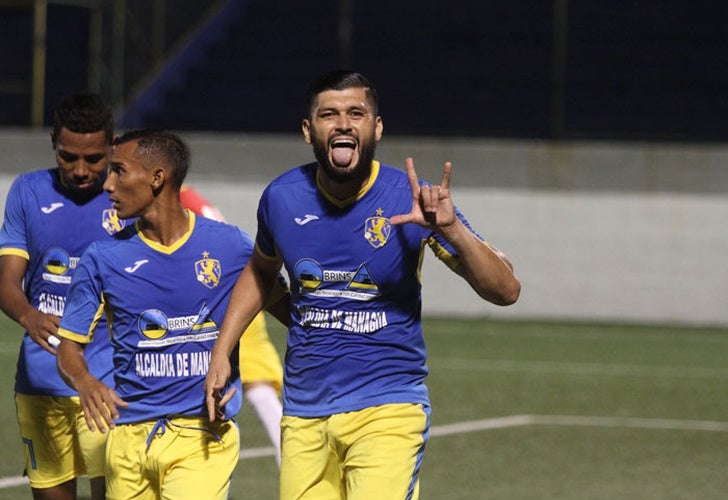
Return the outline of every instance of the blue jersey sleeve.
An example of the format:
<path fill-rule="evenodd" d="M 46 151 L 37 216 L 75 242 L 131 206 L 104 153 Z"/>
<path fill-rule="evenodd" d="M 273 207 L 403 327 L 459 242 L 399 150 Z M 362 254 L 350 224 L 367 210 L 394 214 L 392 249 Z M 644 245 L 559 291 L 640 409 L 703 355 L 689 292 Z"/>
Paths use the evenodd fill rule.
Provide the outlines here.
<path fill-rule="evenodd" d="M 102 284 L 99 276 L 95 244 L 91 244 L 81 257 L 79 264 L 74 274 L 68 293 L 64 315 L 61 320 L 58 335 L 80 343 L 90 343 L 93 339 L 93 334 L 98 323 L 102 318 L 104 307 L 101 290 Z"/>
<path fill-rule="evenodd" d="M 276 249 L 274 240 L 270 231 L 270 227 L 268 217 L 269 209 L 268 211 L 269 197 L 270 194 L 268 189 L 266 189 L 260 199 L 257 215 L 258 223 L 258 227 L 255 244 L 260 254 L 270 259 L 279 257 Z"/>
<path fill-rule="evenodd" d="M 12 184 L 5 202 L 4 221 L 0 233 L 0 255 L 15 254 L 28 258 L 28 246 L 26 236 L 26 228 L 25 203 L 26 191 L 23 187 L 23 176 L 19 176 Z"/>

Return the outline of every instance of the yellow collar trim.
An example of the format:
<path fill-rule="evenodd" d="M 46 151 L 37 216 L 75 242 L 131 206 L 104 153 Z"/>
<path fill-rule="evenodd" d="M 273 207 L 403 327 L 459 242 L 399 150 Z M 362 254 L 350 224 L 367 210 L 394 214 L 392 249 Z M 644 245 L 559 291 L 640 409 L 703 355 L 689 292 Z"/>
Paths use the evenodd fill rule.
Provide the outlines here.
<path fill-rule="evenodd" d="M 194 228 L 196 219 L 196 215 L 188 209 L 186 209 L 188 216 L 189 228 L 181 237 L 170 246 L 166 246 L 151 240 L 145 237 L 142 232 L 139 225 L 139 220 L 135 221 L 135 229 L 142 241 L 156 251 L 166 254 L 171 254 L 185 244 L 190 237 Z"/>
<path fill-rule="evenodd" d="M 351 204 L 365 195 L 370 189 L 376 180 L 378 176 L 380 168 L 380 163 L 376 160 L 372 162 L 372 166 L 369 178 L 366 184 L 361 187 L 357 194 L 343 200 L 337 198 L 333 196 L 325 190 L 320 180 L 319 169 L 317 169 L 316 178 L 317 186 L 321 192 L 330 202 L 339 207 L 343 207 Z"/>

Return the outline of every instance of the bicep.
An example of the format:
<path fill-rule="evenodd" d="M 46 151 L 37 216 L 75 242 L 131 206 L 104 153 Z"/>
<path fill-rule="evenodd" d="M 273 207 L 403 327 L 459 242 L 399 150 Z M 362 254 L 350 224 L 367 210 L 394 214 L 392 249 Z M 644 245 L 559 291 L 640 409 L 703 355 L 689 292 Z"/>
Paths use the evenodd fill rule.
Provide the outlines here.
<path fill-rule="evenodd" d="M 2 255 L 0 258 L 0 286 L 4 289 L 9 286 L 21 286 L 28 267 L 28 260 L 25 258 L 18 255 Z"/>

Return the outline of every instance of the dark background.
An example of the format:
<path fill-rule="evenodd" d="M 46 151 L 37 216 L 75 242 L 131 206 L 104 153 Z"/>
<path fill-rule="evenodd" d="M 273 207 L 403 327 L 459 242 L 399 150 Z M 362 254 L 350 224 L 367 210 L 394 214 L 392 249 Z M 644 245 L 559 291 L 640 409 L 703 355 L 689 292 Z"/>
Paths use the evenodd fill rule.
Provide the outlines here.
<path fill-rule="evenodd" d="M 119 34 L 111 2 L 86 2 L 104 15 L 100 46 L 101 71 L 96 81 L 89 82 L 90 8 L 49 1 L 47 21 L 44 125 L 48 124 L 52 108 L 66 93 L 88 89 L 99 91 L 116 106 L 122 127 L 155 126 L 186 130 L 296 133 L 302 116 L 307 82 L 323 71 L 343 66 L 365 73 L 379 90 L 388 135 L 409 135 L 681 141 L 723 141 L 728 134 L 728 3 L 719 1 L 649 0 L 512 0 L 504 2 L 426 0 L 394 2 L 390 0 L 232 0 L 215 2 L 186 0 L 128 0 L 123 3 L 123 33 Z M 18 2 L 0 2 L 0 126 L 30 126 L 33 37 L 33 9 Z"/>

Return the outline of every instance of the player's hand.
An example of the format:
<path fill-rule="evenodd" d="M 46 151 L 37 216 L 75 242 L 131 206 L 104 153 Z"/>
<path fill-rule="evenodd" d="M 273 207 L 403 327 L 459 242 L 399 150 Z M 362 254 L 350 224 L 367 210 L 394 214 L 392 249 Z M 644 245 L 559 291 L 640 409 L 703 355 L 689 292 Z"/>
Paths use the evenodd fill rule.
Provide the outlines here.
<path fill-rule="evenodd" d="M 457 220 L 449 189 L 452 164 L 448 161 L 444 165 L 443 175 L 440 185 L 424 185 L 420 186 L 412 158 L 406 158 L 406 169 L 411 189 L 413 202 L 411 212 L 407 214 L 397 215 L 389 218 L 390 224 L 395 225 L 407 223 L 414 223 L 436 231 L 444 231 L 455 224 Z"/>
<path fill-rule="evenodd" d="M 115 391 L 94 377 L 90 373 L 83 378 L 76 381 L 75 386 L 77 390 L 86 421 L 89 429 L 93 431 L 98 430 L 102 433 L 106 433 L 106 431 L 115 427 L 115 422 L 119 417 L 118 407 L 127 407 L 128 403 L 123 400 Z"/>
<path fill-rule="evenodd" d="M 226 390 L 228 380 L 231 373 L 231 369 L 229 359 L 222 355 L 216 356 L 213 350 L 208 371 L 205 382 L 206 403 L 210 422 L 214 422 L 216 419 L 225 420 L 224 408 L 225 404 L 232 398 L 236 391 L 236 387 L 231 387 Z"/>
<path fill-rule="evenodd" d="M 54 336 L 57 333 L 61 318 L 50 314 L 43 313 L 35 309 L 33 309 L 22 322 L 22 325 L 26 330 L 33 341 L 45 350 L 54 355 L 56 354 L 56 350 L 58 338 Z"/>

